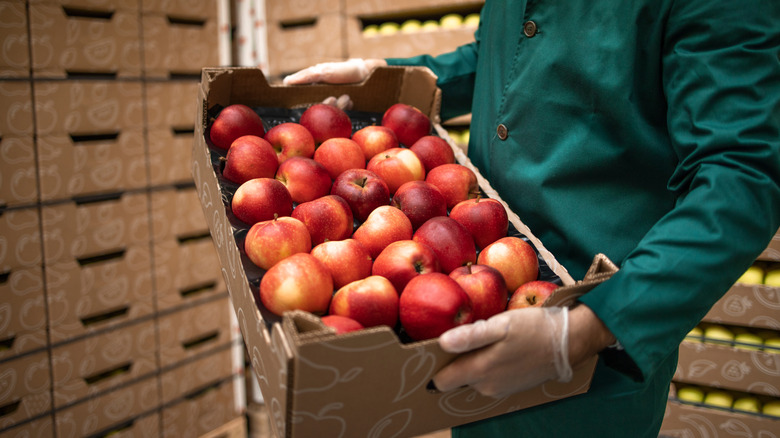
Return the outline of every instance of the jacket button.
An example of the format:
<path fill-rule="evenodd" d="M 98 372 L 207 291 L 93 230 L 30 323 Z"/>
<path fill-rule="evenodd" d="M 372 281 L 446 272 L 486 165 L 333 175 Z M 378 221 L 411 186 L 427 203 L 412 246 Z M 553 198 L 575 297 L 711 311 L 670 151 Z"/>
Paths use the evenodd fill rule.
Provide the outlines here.
<path fill-rule="evenodd" d="M 530 38 L 536 35 L 537 31 L 538 31 L 536 23 L 533 21 L 528 21 L 524 23 L 523 28 L 523 32 L 526 37 Z"/>
<path fill-rule="evenodd" d="M 507 127 L 503 124 L 499 124 L 497 128 L 497 135 L 500 140 L 505 140 L 508 136 L 508 131 Z"/>

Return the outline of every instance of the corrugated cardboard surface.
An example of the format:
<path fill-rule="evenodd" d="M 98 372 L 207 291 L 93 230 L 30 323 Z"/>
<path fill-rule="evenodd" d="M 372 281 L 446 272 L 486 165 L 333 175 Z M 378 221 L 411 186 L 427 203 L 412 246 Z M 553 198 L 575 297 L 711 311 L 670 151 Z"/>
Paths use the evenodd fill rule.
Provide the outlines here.
<path fill-rule="evenodd" d="M 47 324 L 45 309 L 46 306 L 42 266 L 15 269 L 9 272 L 6 279 L 0 283 L 0 330 L 0 341 L 3 346 L 0 350 L 0 361 L 17 355 L 46 347 L 48 342 L 46 330 Z"/>
<path fill-rule="evenodd" d="M 32 87 L 30 83 L 26 81 L 17 81 L 0 81 L 0 114 L 4 115 L 0 120 L 0 134 L 4 137 L 8 136 L 21 137 L 30 137 L 34 134 L 33 123 L 33 102 Z"/>
<path fill-rule="evenodd" d="M 35 417 L 51 410 L 51 385 L 49 359 L 47 350 L 33 354 L 20 356 L 3 363 L 0 373 L 0 405 L 7 409 L 0 417 L 0 427 L 7 427 Z"/>
<path fill-rule="evenodd" d="M 780 326 L 780 288 L 764 285 L 752 285 L 737 283 L 731 287 L 727 293 L 719 300 L 713 306 L 702 320 L 706 322 L 729 324 L 777 330 Z"/>
<path fill-rule="evenodd" d="M 190 154 L 193 137 L 192 127 L 181 131 L 170 128 L 162 128 L 150 129 L 148 138 L 149 166 L 149 173 L 150 185 L 157 187 L 174 184 L 191 183 L 192 179 L 189 163 L 186 159 Z"/>
<path fill-rule="evenodd" d="M 177 364 L 164 370 L 160 378 L 163 404 L 167 404 L 187 397 L 192 398 L 204 390 L 230 378 L 235 374 L 229 355 L 224 354 L 230 349 L 231 345 L 223 345 L 188 360 Z"/>
<path fill-rule="evenodd" d="M 764 437 L 775 437 L 780 429 L 780 419 L 764 416 L 741 413 L 687 404 L 674 401 L 670 401 L 667 405 L 667 409 L 660 432 L 660 436 L 685 438 L 692 437 L 711 438 Z"/>
<path fill-rule="evenodd" d="M 758 260 L 775 261 L 780 261 L 780 231 L 773 238 L 768 245 L 768 247 L 759 255 Z"/>
<path fill-rule="evenodd" d="M 443 10 L 450 10 L 458 8 L 473 8 L 478 11 L 482 4 L 484 4 L 484 0 L 426 0 L 424 3 L 417 0 L 398 0 L 391 2 L 380 0 L 345 0 L 345 12 L 350 15 L 377 16 L 385 16 L 389 14 L 400 15 L 398 14 L 411 15 L 420 11 L 428 11 L 432 9 Z"/>
<path fill-rule="evenodd" d="M 232 340 L 232 334 L 230 328 L 230 313 L 231 309 L 228 295 L 223 295 L 215 299 L 182 308 L 174 312 L 162 315 L 159 319 L 160 359 L 160 364 L 163 368 L 183 362 L 205 352 L 230 344 Z"/>
<path fill-rule="evenodd" d="M 232 298 L 246 346 L 277 435 L 290 437 L 327 436 L 370 436 L 376 433 L 421 434 L 554 400 L 587 391 L 595 365 L 595 360 L 575 372 L 574 380 L 567 384 L 550 382 L 532 390 L 501 399 L 482 397 L 472 390 L 465 389 L 442 394 L 428 392 L 425 387 L 435 372 L 454 357 L 441 351 L 435 340 L 403 344 L 389 328 L 378 327 L 343 336 L 334 335 L 318 322 L 317 318 L 302 312 L 289 313 L 282 321 L 265 311 L 255 298 L 259 273 L 244 263 L 236 242 L 217 173 L 205 135 L 209 121 L 207 111 L 216 105 L 242 103 L 257 107 L 295 107 L 319 101 L 330 95 L 350 94 L 357 109 L 382 113 L 393 103 L 402 102 L 416 106 L 438 123 L 439 92 L 435 86 L 435 78 L 427 69 L 390 67 L 377 70 L 367 81 L 358 85 L 286 87 L 269 86 L 258 69 L 204 69 L 200 97 L 203 107 L 193 146 L 193 175 Z M 550 253 L 543 252 L 545 261 L 568 287 L 560 290 L 575 293 L 585 292 L 594 283 L 576 284 Z M 481 188 L 489 193 L 486 180 L 480 180 Z M 593 279 L 598 282 L 606 278 L 598 273 Z M 376 403 L 365 403 L 367 393 Z M 594 270 L 606 265 L 599 260 Z M 521 222 L 517 227 L 531 233 Z"/>
<path fill-rule="evenodd" d="M 33 136 L 23 136 L 17 137 L 0 135 L 0 154 L 3 158 L 3 170 L 0 174 L 0 206 L 16 207 L 36 204 L 39 200 L 39 191 L 37 175 L 36 152 Z"/>
<path fill-rule="evenodd" d="M 689 342 L 685 341 L 680 344 L 678 366 L 673 379 L 675 381 L 709 386 L 740 391 L 777 396 L 780 392 L 780 354 L 738 348 L 707 343 Z"/>
<path fill-rule="evenodd" d="M 219 59 L 216 41 L 218 35 L 216 17 L 211 15 L 195 20 L 177 20 L 168 15 L 152 13 L 142 15 L 143 45 L 143 66 L 144 76 L 148 78 L 168 78 L 172 75 L 181 74 L 197 74 L 203 66 L 210 66 L 219 65 Z"/>
<path fill-rule="evenodd" d="M 29 70 L 30 66 L 29 51 L 28 18 L 25 0 L 0 0 L 0 17 L 2 17 L 2 25 L 0 25 L 0 41 L 4 42 L 0 48 L 0 77 L 14 78 L 19 77 L 29 77 Z"/>
<path fill-rule="evenodd" d="M 182 400 L 164 408 L 162 412 L 163 432 L 164 436 L 171 437 L 229 438 L 233 437 L 240 438 L 246 437 L 246 430 L 243 416 L 235 410 L 233 403 L 236 377 L 223 380 L 201 390 L 190 394 Z M 238 420 L 236 425 L 233 420 Z"/>
<path fill-rule="evenodd" d="M 54 436 L 53 416 L 49 415 L 46 415 L 31 421 L 23 423 L 14 427 L 4 430 L 0 435 L 4 438 L 46 438 Z"/>
<path fill-rule="evenodd" d="M 41 235 L 40 231 L 41 217 L 38 208 L 34 207 L 11 209 L 0 212 L 0 244 L 4 249 L 0 254 L 0 272 L 8 272 L 16 268 L 42 266 L 43 260 L 41 249 Z"/>
<path fill-rule="evenodd" d="M 166 129 L 185 128 L 194 129 L 197 106 L 197 100 L 191 97 L 197 93 L 199 83 L 198 79 L 183 79 L 181 80 L 155 81 L 145 81 L 144 86 L 146 91 L 145 108 L 147 114 L 148 128 L 153 129 L 159 128 Z M 177 156 L 176 152 L 172 151 L 170 155 Z"/>
<path fill-rule="evenodd" d="M 347 55 L 346 38 L 344 31 L 346 23 L 344 14 L 337 12 L 312 15 L 307 21 L 288 23 L 281 21 L 268 21 L 268 48 L 269 66 L 273 75 L 290 73 L 317 63 L 345 60 Z"/>
<path fill-rule="evenodd" d="M 151 213 L 153 241 L 165 241 L 171 238 L 184 240 L 193 237 L 206 237 L 208 233 L 208 224 L 202 215 L 191 213 L 199 211 L 200 205 L 197 192 L 193 184 L 179 187 L 161 187 L 151 192 Z M 191 151 L 191 142 L 189 146 Z"/>

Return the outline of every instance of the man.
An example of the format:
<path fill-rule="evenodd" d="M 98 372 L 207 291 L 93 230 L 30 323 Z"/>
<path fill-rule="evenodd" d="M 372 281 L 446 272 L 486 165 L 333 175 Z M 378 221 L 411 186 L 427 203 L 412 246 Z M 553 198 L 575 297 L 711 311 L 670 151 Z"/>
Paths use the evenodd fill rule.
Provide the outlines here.
<path fill-rule="evenodd" d="M 670 381 L 676 367 L 678 343 L 762 251 L 780 224 L 780 2 L 752 1 L 745 3 L 715 0 L 641 0 L 624 2 L 489 0 L 484 5 L 474 42 L 445 55 L 383 60 L 358 60 L 312 67 L 285 79 L 288 84 L 322 81 L 347 82 L 363 79 L 376 65 L 417 65 L 431 67 L 442 90 L 442 119 L 472 112 L 469 157 L 504 199 L 575 278 L 582 278 L 595 253 L 605 253 L 621 270 L 608 281 L 586 294 L 566 318 L 541 311 L 515 311 L 446 333 L 439 338 L 444 350 L 465 353 L 433 379 L 438 388 L 445 391 L 467 384 L 486 395 L 502 395 L 553 379 L 566 379 L 568 361 L 573 367 L 595 353 L 601 356 L 590 389 L 586 394 L 455 428 L 453 437 L 541 436 L 548 437 L 658 437 Z M 567 328 L 568 340 L 526 333 L 547 320 Z"/>

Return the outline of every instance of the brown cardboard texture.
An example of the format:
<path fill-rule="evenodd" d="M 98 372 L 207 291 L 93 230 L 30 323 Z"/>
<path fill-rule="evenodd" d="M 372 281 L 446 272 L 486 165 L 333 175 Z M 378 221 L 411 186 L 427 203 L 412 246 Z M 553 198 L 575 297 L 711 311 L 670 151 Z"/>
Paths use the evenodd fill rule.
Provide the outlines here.
<path fill-rule="evenodd" d="M 232 361 L 231 346 L 226 344 L 165 369 L 160 377 L 163 404 L 168 404 L 194 395 L 224 380 L 229 378 L 235 374 Z"/>
<path fill-rule="evenodd" d="M 39 191 L 37 175 L 36 152 L 33 136 L 10 137 L 0 135 L 0 154 L 3 171 L 0 175 L 0 207 L 14 207 L 36 204 L 39 199 Z"/>
<path fill-rule="evenodd" d="M 780 232 L 778 232 L 772 239 L 769 243 L 766 249 L 759 255 L 758 260 L 773 261 L 780 261 Z"/>
<path fill-rule="evenodd" d="M 295 108 L 322 101 L 327 96 L 350 94 L 357 110 L 381 113 L 397 101 L 413 105 L 431 117 L 438 129 L 440 92 L 436 87 L 436 78 L 428 69 L 389 67 L 376 70 L 364 83 L 337 86 L 317 85 L 294 87 L 271 86 L 258 69 L 204 69 L 199 99 L 202 105 L 193 146 L 193 175 L 235 309 L 242 334 L 277 436 L 285 437 L 334 436 L 372 436 L 379 433 L 406 436 L 430 432 L 547 402 L 587 391 L 595 365 L 595 359 L 576 371 L 573 380 L 566 384 L 550 382 L 531 390 L 500 399 L 484 397 L 467 388 L 446 393 L 433 393 L 425 389 L 434 373 L 455 357 L 442 351 L 435 340 L 403 343 L 389 327 L 378 327 L 340 336 L 325 328 L 314 315 L 303 312 L 290 312 L 281 319 L 264 310 L 256 298 L 259 274 L 243 257 L 237 243 L 228 209 L 228 197 L 222 191 L 218 167 L 218 153 L 206 141 L 210 109 L 235 103 L 264 108 Z M 514 214 L 510 214 L 511 223 L 536 246 L 541 258 L 565 286 L 558 291 L 563 295 L 584 293 L 610 274 L 598 274 L 609 266 L 602 258 L 596 258 L 593 275 L 577 283 Z M 499 196 L 480 175 L 480 188 L 492 197 Z M 474 168 L 460 150 L 455 150 L 459 161 Z M 557 300 L 568 301 L 571 297 L 560 296 Z"/>
<path fill-rule="evenodd" d="M 0 210 L 0 246 L 5 249 L 0 253 L 0 272 L 7 273 L 14 269 L 22 267 L 37 267 L 43 265 L 43 257 L 41 251 L 41 216 L 38 209 L 34 207 L 10 209 L 4 211 Z"/>
<path fill-rule="evenodd" d="M 0 296 L 4 298 L 0 306 L 0 319 L 2 323 L 0 330 L 0 360 L 46 347 L 48 343 L 46 331 L 47 327 L 46 306 L 42 266 L 19 268 L 6 273 L 0 280 Z"/>
<path fill-rule="evenodd" d="M 780 419 L 762 415 L 756 415 L 695 405 L 669 400 L 660 431 L 660 436 L 681 438 L 694 437 L 711 437 L 726 438 L 749 437 L 774 437 L 780 429 Z"/>
<path fill-rule="evenodd" d="M 311 15 L 305 20 L 286 20 L 272 21 L 270 16 L 267 29 L 268 35 L 268 61 L 271 75 L 291 73 L 314 64 L 324 62 L 345 60 L 347 56 L 345 36 L 342 30 L 345 26 L 345 16 L 337 12 L 318 15 Z"/>
<path fill-rule="evenodd" d="M 165 314 L 159 317 L 158 322 L 160 345 L 160 364 L 162 368 L 168 367 L 192 358 L 200 354 L 231 343 L 230 316 L 231 308 L 227 294 L 217 299 L 208 301 L 192 306 L 188 306 L 171 313 Z"/>
<path fill-rule="evenodd" d="M 143 38 L 143 71 L 144 77 L 166 79 L 173 75 L 184 74 L 196 75 L 203 67 L 219 65 L 216 11 L 211 15 L 195 19 L 188 17 L 151 13 L 142 15 Z"/>
<path fill-rule="evenodd" d="M 146 93 L 144 103 L 148 121 L 147 125 L 151 130 L 156 128 L 175 130 L 194 129 L 195 115 L 197 108 L 197 101 L 190 97 L 198 92 L 199 82 L 198 77 L 190 79 L 155 81 L 144 81 L 145 93 Z"/>
<path fill-rule="evenodd" d="M 42 351 L 32 354 L 24 355 L 3 363 L 0 375 L 0 406 L 4 407 L 0 413 L 0 427 L 8 427 L 25 421 L 51 410 L 51 386 L 49 357 L 47 351 Z"/>
<path fill-rule="evenodd" d="M 719 323 L 777 330 L 780 326 L 780 299 L 780 288 L 764 285 L 755 285 L 735 283 L 723 297 L 716 302 L 702 320 L 706 322 Z"/>
<path fill-rule="evenodd" d="M 19 80 L 12 81 L 0 81 L 0 114 L 4 115 L 0 120 L 0 136 L 5 137 L 15 136 L 18 137 L 31 137 L 34 131 L 33 118 L 33 98 L 31 82 Z"/>
<path fill-rule="evenodd" d="M 158 344 L 156 339 L 157 329 L 154 319 L 148 318 L 126 326 L 81 339 L 76 342 L 61 344 L 51 349 L 51 353 L 55 408 L 59 408 L 108 391 L 137 380 L 154 375 L 158 370 L 157 360 Z"/>
<path fill-rule="evenodd" d="M 212 385 L 189 394 L 182 400 L 163 409 L 162 418 L 163 436 L 169 437 L 230 438 L 247 437 L 246 430 L 239 427 L 246 424 L 240 422 L 238 431 L 234 425 L 234 420 L 245 420 L 235 406 L 234 399 L 235 384 L 238 377 L 233 377 L 216 383 Z"/>
<path fill-rule="evenodd" d="M 23 423 L 23 424 L 0 431 L 0 436 L 3 438 L 26 438 L 37 437 L 44 438 L 54 436 L 53 416 L 49 414 L 38 418 L 34 420 Z"/>
<path fill-rule="evenodd" d="M 153 237 L 154 242 L 173 238 L 177 239 L 181 242 L 195 238 L 208 236 L 208 224 L 202 216 L 198 195 L 194 185 L 185 186 L 159 187 L 151 192 L 151 214 Z M 190 142 L 190 150 L 192 145 Z"/>
<path fill-rule="evenodd" d="M 776 396 L 780 393 L 780 354 L 716 344 L 684 341 L 680 344 L 678 364 L 674 380 L 680 382 L 718 387 L 726 389 Z"/>
<path fill-rule="evenodd" d="M 2 56 L 0 56 L 0 77 L 7 78 L 20 78 L 29 77 L 29 47 L 28 18 L 25 0 L 1 0 L 0 5 L 0 15 L 3 19 L 3 24 L 0 28 L 0 41 L 3 41 Z"/>

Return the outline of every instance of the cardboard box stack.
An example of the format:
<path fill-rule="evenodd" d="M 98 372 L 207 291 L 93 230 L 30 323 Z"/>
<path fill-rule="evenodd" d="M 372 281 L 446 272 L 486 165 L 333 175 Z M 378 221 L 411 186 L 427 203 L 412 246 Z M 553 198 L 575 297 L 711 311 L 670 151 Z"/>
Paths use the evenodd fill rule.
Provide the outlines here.
<path fill-rule="evenodd" d="M 775 436 L 780 429 L 780 298 L 780 284 L 766 276 L 766 285 L 762 274 L 774 271 L 780 272 L 780 231 L 752 265 L 762 278 L 750 279 L 746 274 L 719 300 L 680 346 L 678 367 L 673 379 L 673 384 L 661 432 L 664 436 L 699 436 L 707 430 L 708 436 L 736 437 L 741 436 Z"/>
<path fill-rule="evenodd" d="M 80 436 L 119 432 L 127 436 L 198 436 L 243 428 L 243 350 L 225 285 L 191 176 L 190 157 L 197 106 L 196 93 L 201 67 L 217 65 L 216 2 L 115 0 L 0 0 L 2 52 L 0 59 L 0 131 L 0 247 L 0 371 L 0 436 Z"/>

